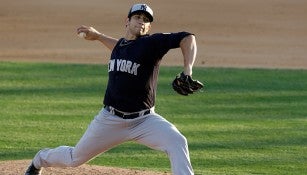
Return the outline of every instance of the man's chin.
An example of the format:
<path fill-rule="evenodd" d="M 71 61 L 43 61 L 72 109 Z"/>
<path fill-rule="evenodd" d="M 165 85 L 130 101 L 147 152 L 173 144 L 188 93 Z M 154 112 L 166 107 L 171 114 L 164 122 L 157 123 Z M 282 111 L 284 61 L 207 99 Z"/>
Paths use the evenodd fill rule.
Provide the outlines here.
<path fill-rule="evenodd" d="M 141 32 L 139 33 L 135 36 L 139 37 L 149 34 L 147 33 Z"/>

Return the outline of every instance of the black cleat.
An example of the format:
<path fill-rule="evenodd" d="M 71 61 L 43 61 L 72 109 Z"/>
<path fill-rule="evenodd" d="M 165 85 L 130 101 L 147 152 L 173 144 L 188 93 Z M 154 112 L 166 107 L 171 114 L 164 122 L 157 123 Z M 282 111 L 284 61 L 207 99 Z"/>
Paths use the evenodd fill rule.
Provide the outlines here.
<path fill-rule="evenodd" d="M 37 169 L 33 164 L 33 163 L 32 161 L 31 165 L 30 165 L 25 173 L 25 175 L 41 175 L 42 170 L 41 169 Z"/>

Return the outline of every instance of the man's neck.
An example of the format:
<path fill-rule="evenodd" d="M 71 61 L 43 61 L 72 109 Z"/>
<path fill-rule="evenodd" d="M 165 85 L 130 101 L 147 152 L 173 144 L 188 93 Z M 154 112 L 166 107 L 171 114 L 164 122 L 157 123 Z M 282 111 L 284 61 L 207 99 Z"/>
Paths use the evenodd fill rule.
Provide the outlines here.
<path fill-rule="evenodd" d="M 132 34 L 128 31 L 127 31 L 124 37 L 126 40 L 133 40 L 137 39 L 137 36 Z"/>

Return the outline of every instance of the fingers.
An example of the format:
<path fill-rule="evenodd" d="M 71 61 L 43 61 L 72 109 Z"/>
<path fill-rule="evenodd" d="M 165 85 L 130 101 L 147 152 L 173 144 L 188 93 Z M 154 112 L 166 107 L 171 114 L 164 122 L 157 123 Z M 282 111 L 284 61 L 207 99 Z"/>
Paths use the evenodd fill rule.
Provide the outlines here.
<path fill-rule="evenodd" d="M 85 33 L 85 37 L 86 35 L 85 39 L 90 40 L 97 40 L 101 34 L 101 33 L 96 30 L 95 28 L 83 25 L 77 28 L 77 34 L 82 33 L 82 32 Z"/>
<path fill-rule="evenodd" d="M 91 28 L 83 25 L 77 28 L 77 34 L 82 33 L 83 32 L 87 34 L 89 32 L 89 28 Z"/>

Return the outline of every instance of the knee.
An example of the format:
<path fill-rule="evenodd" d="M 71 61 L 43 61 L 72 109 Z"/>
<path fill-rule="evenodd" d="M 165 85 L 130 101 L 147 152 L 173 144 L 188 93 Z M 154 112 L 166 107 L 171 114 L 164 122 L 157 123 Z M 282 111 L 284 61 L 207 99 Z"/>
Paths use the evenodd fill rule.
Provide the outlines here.
<path fill-rule="evenodd" d="M 173 148 L 174 150 L 174 147 L 182 148 L 183 147 L 187 147 L 187 143 L 188 145 L 186 137 L 179 132 L 178 132 L 172 136 L 173 137 L 169 139 L 169 144 L 168 144 L 172 150 Z"/>
<path fill-rule="evenodd" d="M 71 160 L 69 164 L 70 167 L 77 167 L 83 164 L 88 160 L 86 159 L 85 159 L 81 156 L 76 156 L 73 152 L 73 151 L 72 149 L 71 156 Z"/>
<path fill-rule="evenodd" d="M 69 164 L 68 166 L 71 167 L 76 167 L 80 166 L 86 162 L 87 161 L 85 161 L 81 159 L 75 158 L 76 159 L 72 159 L 72 160 Z"/>
<path fill-rule="evenodd" d="M 187 140 L 185 136 L 179 133 L 176 139 L 176 142 L 178 145 L 185 146 L 187 145 Z"/>
<path fill-rule="evenodd" d="M 73 160 L 70 164 L 69 166 L 72 167 L 77 167 L 85 163 L 85 162 Z"/>
<path fill-rule="evenodd" d="M 58 159 L 62 160 L 63 162 L 58 164 L 57 166 L 62 167 L 76 167 L 82 165 L 84 162 L 81 156 L 75 154 L 74 147 L 65 146 L 61 146 L 56 149 L 59 150 L 60 150 L 59 153 Z"/>

